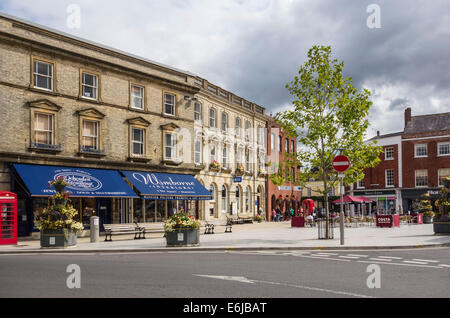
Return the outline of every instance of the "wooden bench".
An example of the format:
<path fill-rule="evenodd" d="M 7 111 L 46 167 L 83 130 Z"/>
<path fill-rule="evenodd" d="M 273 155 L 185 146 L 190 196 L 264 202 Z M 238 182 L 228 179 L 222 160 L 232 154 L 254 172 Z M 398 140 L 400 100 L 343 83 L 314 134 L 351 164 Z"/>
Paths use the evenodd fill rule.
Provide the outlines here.
<path fill-rule="evenodd" d="M 105 241 L 112 241 L 112 235 L 115 234 L 135 234 L 134 240 L 135 239 L 142 239 L 143 229 L 139 228 L 137 224 L 133 223 L 134 224 L 103 224 L 103 226 L 105 230 Z M 108 238 L 109 235 L 109 240 Z"/>
<path fill-rule="evenodd" d="M 246 223 L 253 223 L 253 218 L 250 216 L 240 216 L 237 218 L 239 223 L 241 224 Z"/>
<path fill-rule="evenodd" d="M 227 216 L 227 221 L 225 227 L 226 225 L 225 232 L 226 233 L 232 233 L 232 227 L 233 223 L 232 218 L 228 218 Z"/>
<path fill-rule="evenodd" d="M 142 239 L 146 239 L 145 234 L 150 233 L 164 233 L 164 223 L 153 223 L 149 222 L 151 223 L 136 223 L 136 225 L 142 232 Z"/>
<path fill-rule="evenodd" d="M 207 222 L 209 221 L 204 221 L 205 230 L 204 234 L 214 234 L 214 230 L 215 226 L 214 224 Z"/>

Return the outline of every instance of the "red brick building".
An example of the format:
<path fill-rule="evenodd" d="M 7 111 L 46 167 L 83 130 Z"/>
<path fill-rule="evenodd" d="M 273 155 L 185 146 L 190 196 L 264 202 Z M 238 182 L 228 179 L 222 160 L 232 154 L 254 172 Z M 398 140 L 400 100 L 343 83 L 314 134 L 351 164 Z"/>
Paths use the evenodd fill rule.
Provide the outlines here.
<path fill-rule="evenodd" d="M 286 153 L 297 153 L 297 138 L 288 136 L 282 130 L 280 125 L 271 117 L 267 116 L 267 149 L 268 161 L 272 164 L 268 168 L 268 175 L 275 173 L 279 162 L 283 162 Z M 284 212 L 289 211 L 290 207 L 297 209 L 301 199 L 301 188 L 289 182 L 281 186 L 275 185 L 268 177 L 266 186 L 267 192 L 267 196 L 266 200 L 267 204 L 267 220 L 272 220 L 272 210 L 278 207 Z M 296 174 L 299 170 L 296 168 L 291 168 L 290 174 Z"/>
<path fill-rule="evenodd" d="M 367 196 L 374 200 L 379 212 L 386 212 L 399 211 L 400 213 L 410 211 L 417 211 L 419 201 L 424 194 L 437 194 L 442 186 L 442 178 L 450 174 L 450 113 L 415 116 L 411 115 L 411 107 L 405 110 L 405 126 L 402 132 L 385 135 L 378 134 L 369 141 L 376 140 L 378 145 L 383 147 L 384 153 L 380 154 L 381 163 L 375 168 L 366 169 L 364 179 L 353 186 L 350 194 Z"/>

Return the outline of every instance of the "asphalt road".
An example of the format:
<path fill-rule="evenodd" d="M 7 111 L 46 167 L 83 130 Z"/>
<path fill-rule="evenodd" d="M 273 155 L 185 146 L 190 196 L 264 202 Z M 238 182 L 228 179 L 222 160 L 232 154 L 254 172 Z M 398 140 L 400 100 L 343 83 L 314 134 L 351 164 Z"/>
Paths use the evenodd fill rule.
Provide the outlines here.
<path fill-rule="evenodd" d="M 30 297 L 34 298 L 49 297 L 76 297 L 101 298 L 105 297 L 146 298 L 256 298 L 352 297 L 450 297 L 450 248 L 434 249 L 391 250 L 381 251 L 314 251 L 208 252 L 176 252 L 121 254 L 74 254 L 0 255 L 0 297 Z M 66 271 L 69 264 L 77 264 L 80 269 L 80 288 L 67 288 L 67 279 L 72 273 Z M 366 281 L 377 282 L 373 278 L 376 272 L 366 272 L 370 264 L 380 265 L 380 288 L 369 288 Z"/>

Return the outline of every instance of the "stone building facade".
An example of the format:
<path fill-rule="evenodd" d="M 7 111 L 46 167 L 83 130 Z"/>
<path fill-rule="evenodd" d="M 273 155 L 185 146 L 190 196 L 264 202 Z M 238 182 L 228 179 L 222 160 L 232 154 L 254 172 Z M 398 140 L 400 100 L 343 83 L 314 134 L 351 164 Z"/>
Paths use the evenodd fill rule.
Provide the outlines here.
<path fill-rule="evenodd" d="M 226 184 L 229 192 L 228 204 L 234 197 L 232 171 L 221 171 L 218 176 L 210 173 L 206 156 L 200 164 L 195 162 L 195 134 L 200 126 L 193 109 L 198 102 L 203 103 L 204 110 L 202 120 L 208 122 L 207 108 L 216 107 L 218 116 L 224 111 L 228 113 L 230 125 L 236 116 L 250 122 L 252 127 L 265 126 L 263 118 L 264 109 L 228 92 L 228 100 L 223 98 L 223 90 L 218 87 L 216 95 L 211 93 L 210 84 L 191 73 L 183 71 L 69 35 L 7 15 L 0 14 L 0 125 L 2 133 L 0 144 L 0 191 L 19 192 L 19 232 L 26 236 L 35 229 L 33 224 L 47 202 L 45 198 L 31 199 L 26 188 L 14 171 L 14 164 L 46 165 L 67 167 L 171 173 L 196 176 L 208 190 L 211 183 L 217 188 L 215 194 Z M 75 203 L 81 214 L 86 211 L 108 210 L 108 216 L 103 222 L 120 223 L 139 221 L 163 221 L 179 204 L 173 202 L 137 199 L 111 198 L 107 203 L 103 198 L 93 199 L 79 198 Z M 252 200 L 256 196 L 264 197 L 264 178 L 256 174 L 243 181 L 242 186 L 249 187 Z M 189 202 L 185 208 L 198 217 L 205 218 L 209 202 Z M 260 150 L 256 142 L 245 146 L 253 149 L 255 155 Z M 208 137 L 201 140 L 206 146 L 212 139 Z M 254 206 L 250 203 L 249 213 L 254 213 Z M 216 199 L 217 211 L 222 208 Z M 219 217 L 222 213 L 215 212 L 214 217 Z M 237 98 L 242 101 L 239 106 L 236 102 Z M 230 143 L 230 155 L 234 151 Z M 215 130 L 206 125 L 210 132 Z M 225 209 L 229 214 L 232 209 Z"/>
<path fill-rule="evenodd" d="M 265 211 L 266 203 L 266 196 L 265 185 L 266 175 L 265 166 L 267 153 L 265 141 L 265 121 L 264 108 L 248 101 L 211 83 L 204 79 L 197 77 L 194 83 L 200 90 L 194 102 L 194 164 L 202 169 L 197 178 L 213 195 L 213 200 L 209 202 L 199 202 L 202 213 L 201 217 L 206 220 L 217 219 L 223 219 L 227 216 L 253 217 Z"/>

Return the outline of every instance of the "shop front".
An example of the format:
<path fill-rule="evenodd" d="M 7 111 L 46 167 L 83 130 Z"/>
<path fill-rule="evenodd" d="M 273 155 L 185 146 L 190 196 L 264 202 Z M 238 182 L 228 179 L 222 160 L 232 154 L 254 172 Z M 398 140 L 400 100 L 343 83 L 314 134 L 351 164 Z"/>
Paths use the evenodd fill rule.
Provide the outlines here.
<path fill-rule="evenodd" d="M 419 211 L 420 201 L 423 200 L 425 195 L 429 195 L 429 199 L 433 202 L 432 206 L 434 206 L 434 202 L 439 196 L 441 188 L 423 188 L 421 189 L 406 189 L 401 191 L 403 200 L 402 205 L 403 203 L 403 210 L 406 212 L 410 211 L 412 213 L 418 213 Z"/>
<path fill-rule="evenodd" d="M 354 191 L 354 196 L 363 196 L 368 198 L 372 200 L 371 204 L 364 203 L 366 204 L 360 208 L 365 211 L 361 211 L 363 215 L 368 215 L 376 211 L 379 214 L 395 214 L 395 212 L 401 212 L 401 206 L 399 209 L 400 201 L 400 191 L 394 190 L 375 190 L 373 191 L 367 190 L 365 191 Z"/>
<path fill-rule="evenodd" d="M 70 203 L 78 212 L 77 220 L 84 224 L 85 230 L 89 230 L 91 216 L 99 216 L 100 225 L 112 223 L 128 223 L 129 219 L 130 203 L 133 199 L 138 197 L 121 176 L 118 171 L 97 169 L 21 164 L 11 164 L 12 182 L 11 188 L 18 196 L 18 236 L 29 236 L 34 232 L 38 232 L 37 226 L 43 210 L 49 206 L 50 197 L 56 193 L 50 186 L 48 182 L 62 176 L 71 185 L 66 188 L 70 193 Z"/>
<path fill-rule="evenodd" d="M 179 212 L 185 212 L 198 219 L 200 215 L 200 206 L 198 202 L 212 200 L 214 196 L 202 184 L 191 175 L 176 174 L 135 171 L 123 171 L 122 169 L 121 173 L 130 183 L 139 194 L 141 199 L 134 199 L 134 215 L 135 221 L 143 223 L 148 222 L 162 222 L 171 216 Z"/>

